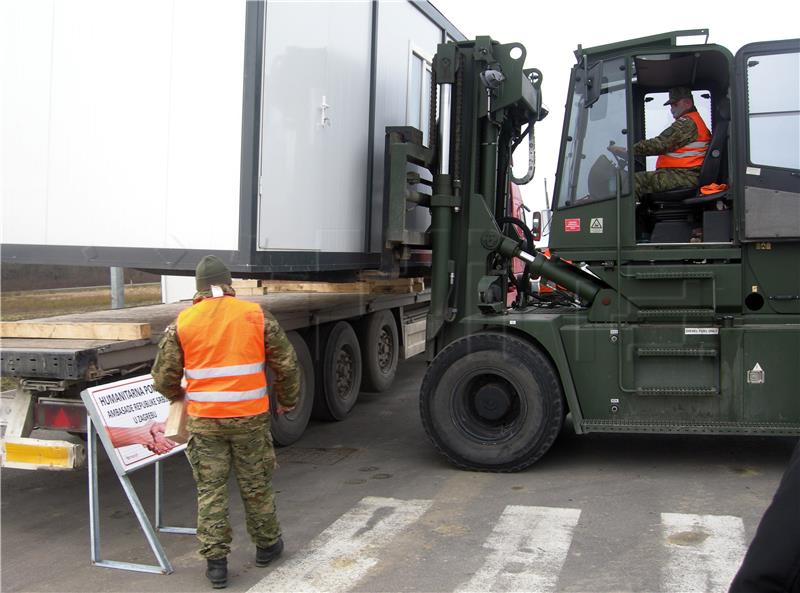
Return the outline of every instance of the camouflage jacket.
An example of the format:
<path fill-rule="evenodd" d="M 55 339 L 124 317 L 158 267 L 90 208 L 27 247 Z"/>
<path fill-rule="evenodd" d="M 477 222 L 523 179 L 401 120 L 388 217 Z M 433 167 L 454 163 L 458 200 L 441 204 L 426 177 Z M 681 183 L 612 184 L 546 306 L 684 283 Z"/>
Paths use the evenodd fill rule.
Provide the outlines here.
<path fill-rule="evenodd" d="M 270 393 L 283 407 L 291 407 L 296 404 L 299 391 L 300 375 L 295 352 L 286 334 L 271 313 L 264 311 L 264 336 L 267 366 L 275 374 L 270 386 Z M 182 398 L 185 392 L 181 386 L 184 369 L 184 357 L 177 331 L 177 321 L 167 327 L 159 344 L 156 358 L 151 371 L 156 390 L 170 400 Z M 200 291 L 193 297 L 194 304 L 211 296 L 210 291 Z M 224 294 L 235 297 L 235 291 L 229 286 L 222 285 Z"/>
<path fill-rule="evenodd" d="M 636 143 L 633 148 L 635 156 L 653 156 L 665 154 L 695 141 L 698 136 L 697 126 L 691 118 L 682 115 L 678 118 L 667 128 L 656 137 L 651 139 L 643 139 Z"/>

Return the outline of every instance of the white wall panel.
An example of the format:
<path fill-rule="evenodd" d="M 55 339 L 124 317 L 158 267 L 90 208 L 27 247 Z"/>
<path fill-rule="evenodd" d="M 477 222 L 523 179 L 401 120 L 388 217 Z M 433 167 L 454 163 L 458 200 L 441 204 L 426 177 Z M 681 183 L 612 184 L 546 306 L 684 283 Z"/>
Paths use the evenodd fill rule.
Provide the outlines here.
<path fill-rule="evenodd" d="M 169 109 L 168 174 L 164 246 L 172 247 L 234 250 L 238 248 L 238 226 L 239 222 L 243 84 L 245 34 L 245 2 L 226 0 L 183 0 L 175 4 L 174 35 Z"/>
<path fill-rule="evenodd" d="M 0 219 L 0 241 L 41 243 L 45 241 L 47 181 L 48 137 L 53 10 L 53 0 L 36 2 L 0 2 Z M 23 27 L 24 23 L 32 23 L 36 26 Z"/>
<path fill-rule="evenodd" d="M 6 123 L 11 117 L 3 115 L 4 215 L 3 242 L 27 244 L 236 249 L 238 233 L 239 176 L 244 38 L 244 1 L 143 0 L 136 2 L 88 0 L 48 3 L 16 1 L 7 9 L 22 13 L 15 26 L 15 36 L 3 53 L 14 64 L 2 73 L 24 65 L 32 84 L 3 88 L 21 129 L 32 131 L 26 151 L 19 131 L 6 137 Z M 40 32 L 48 21 L 35 14 L 46 7 L 52 10 L 50 37 Z M 34 42 L 42 48 L 30 63 L 29 51 Z M 47 134 L 40 132 L 45 120 Z M 43 48 L 53 48 L 45 57 Z"/>

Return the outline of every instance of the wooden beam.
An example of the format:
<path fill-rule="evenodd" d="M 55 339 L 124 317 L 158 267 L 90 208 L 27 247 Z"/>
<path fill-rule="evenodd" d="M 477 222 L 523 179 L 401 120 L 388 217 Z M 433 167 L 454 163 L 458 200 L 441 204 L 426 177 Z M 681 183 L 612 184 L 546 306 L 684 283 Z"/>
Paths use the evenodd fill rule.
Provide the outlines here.
<path fill-rule="evenodd" d="M 318 293 L 364 293 L 369 292 L 369 288 L 366 283 L 358 282 L 342 283 L 320 282 L 290 281 L 261 281 L 264 294 L 301 292 Z"/>
<path fill-rule="evenodd" d="M 123 340 L 145 339 L 151 336 L 150 323 L 112 323 L 90 322 L 81 323 L 13 322 L 1 322 L 0 327 L 0 337 L 9 338 L 47 338 L 70 339 Z"/>

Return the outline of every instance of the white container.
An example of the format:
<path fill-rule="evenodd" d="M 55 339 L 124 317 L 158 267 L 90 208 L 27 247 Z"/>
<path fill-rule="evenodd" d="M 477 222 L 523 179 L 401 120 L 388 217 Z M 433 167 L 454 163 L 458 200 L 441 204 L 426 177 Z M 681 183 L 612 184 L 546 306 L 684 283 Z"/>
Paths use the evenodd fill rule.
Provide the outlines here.
<path fill-rule="evenodd" d="M 247 273 L 352 270 L 379 266 L 382 246 L 384 126 L 393 124 L 426 128 L 431 59 L 440 41 L 464 38 L 429 2 L 396 1 L 282 2 L 231 0 L 140 0 L 134 3 L 103 0 L 11 0 L 0 7 L 2 99 L 1 169 L 3 262 L 119 266 L 177 273 L 192 271 L 201 257 L 211 252 L 223 258 L 239 276 Z M 426 208 L 409 214 L 409 226 L 423 231 L 428 223 Z"/>

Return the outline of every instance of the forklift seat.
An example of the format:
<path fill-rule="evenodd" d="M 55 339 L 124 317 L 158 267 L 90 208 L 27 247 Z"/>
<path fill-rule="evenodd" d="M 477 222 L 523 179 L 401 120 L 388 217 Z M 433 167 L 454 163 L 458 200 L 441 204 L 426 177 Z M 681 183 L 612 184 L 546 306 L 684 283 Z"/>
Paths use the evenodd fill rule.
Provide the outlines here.
<path fill-rule="evenodd" d="M 661 223 L 688 221 L 697 210 L 727 197 L 728 189 L 705 195 L 698 189 L 719 181 L 722 159 L 728 136 L 728 130 L 730 119 L 730 104 L 728 98 L 722 98 L 717 105 L 717 116 L 709 147 L 700 170 L 698 187 L 676 189 L 643 196 L 642 201 L 650 204 L 652 217 L 655 223 L 651 242 L 689 242 L 691 231 L 686 234 L 684 225 L 668 225 L 672 231 L 668 233 L 666 228 L 658 232 L 657 228 Z"/>

